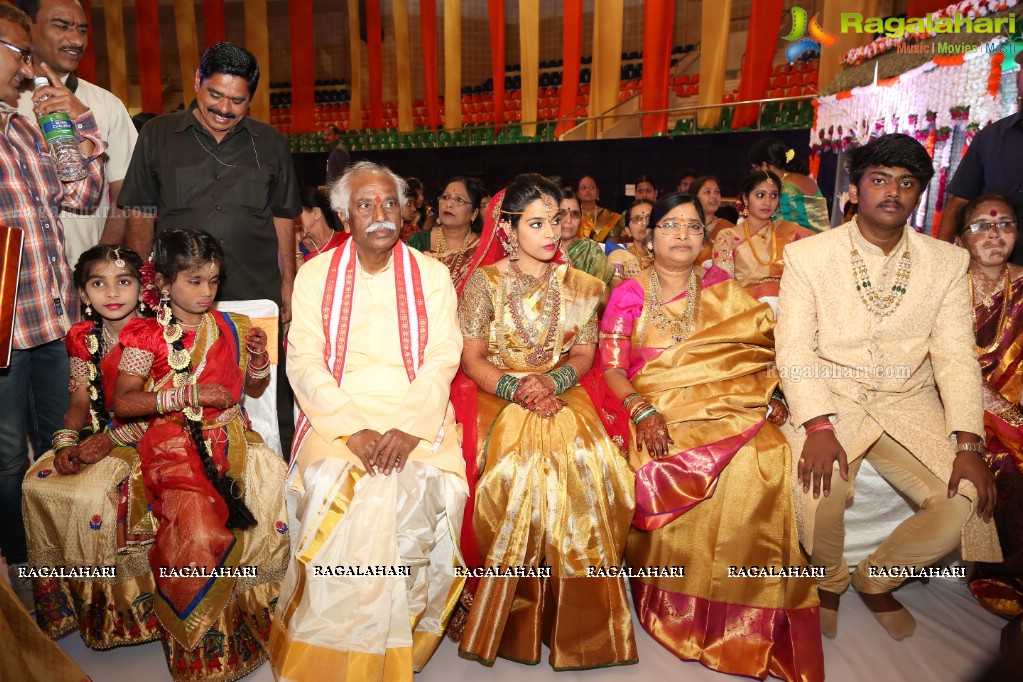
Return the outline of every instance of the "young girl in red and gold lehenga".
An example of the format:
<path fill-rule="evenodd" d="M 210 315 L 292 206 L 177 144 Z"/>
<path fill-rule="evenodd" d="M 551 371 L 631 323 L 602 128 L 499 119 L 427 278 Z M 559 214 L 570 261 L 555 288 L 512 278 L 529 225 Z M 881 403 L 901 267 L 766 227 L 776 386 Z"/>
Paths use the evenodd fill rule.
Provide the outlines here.
<path fill-rule="evenodd" d="M 121 330 L 139 315 L 141 258 L 128 248 L 100 245 L 83 252 L 73 273 L 86 319 L 72 326 L 66 338 L 71 368 L 71 397 L 63 428 L 54 433 L 53 449 L 38 459 L 25 476 L 23 499 L 30 566 L 35 574 L 33 583 L 37 622 L 48 636 L 55 638 L 77 629 L 87 645 L 97 650 L 146 643 L 161 636 L 153 610 L 153 582 L 144 546 L 152 540 L 150 529 L 130 527 L 127 514 L 133 467 L 137 474 L 135 444 L 144 432 L 146 420 L 127 420 L 113 416 L 112 403 L 122 349 L 118 342 Z M 75 577 L 46 575 L 51 567 L 75 568 Z"/>
<path fill-rule="evenodd" d="M 153 610 L 160 621 L 170 673 L 177 680 L 235 680 L 251 672 L 265 660 L 270 619 L 288 557 L 289 545 L 283 496 L 284 464 L 252 430 L 240 405 L 243 390 L 252 393 L 264 389 L 269 372 L 266 337 L 246 316 L 211 311 L 225 256 L 218 241 L 205 232 L 175 230 L 162 232 L 154 244 L 153 267 L 161 296 L 156 319 L 139 319 L 125 326 L 120 339 L 124 349 L 115 391 L 115 410 L 118 415 L 151 417 L 149 428 L 137 445 L 145 494 L 157 529 L 149 558 L 156 586 Z"/>

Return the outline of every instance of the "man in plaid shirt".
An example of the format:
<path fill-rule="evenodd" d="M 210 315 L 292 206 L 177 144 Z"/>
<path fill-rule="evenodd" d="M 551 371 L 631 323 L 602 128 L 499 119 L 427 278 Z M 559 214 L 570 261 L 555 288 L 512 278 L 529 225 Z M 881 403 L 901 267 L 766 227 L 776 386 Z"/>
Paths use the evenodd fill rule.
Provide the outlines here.
<path fill-rule="evenodd" d="M 100 139 L 93 115 L 61 82 L 46 64 L 36 65 L 55 85 L 36 89 L 33 96 L 37 117 L 62 109 L 71 117 L 87 160 L 88 176 L 77 182 L 61 183 L 46 144 L 37 126 L 15 110 L 20 82 L 33 77 L 29 17 L 7 3 L 0 3 L 0 210 L 0 224 L 23 229 L 24 235 L 10 368 L 0 371 L 0 550 L 10 567 L 12 583 L 22 599 L 32 609 L 30 585 L 17 578 L 17 565 L 26 562 L 27 557 L 21 509 L 21 490 L 30 439 L 36 456 L 48 450 L 53 432 L 61 426 L 68 405 L 69 363 L 63 340 L 79 306 L 64 251 L 63 230 L 59 217 L 60 209 L 85 209 L 98 201 L 103 182 L 102 156 L 106 146 Z"/>

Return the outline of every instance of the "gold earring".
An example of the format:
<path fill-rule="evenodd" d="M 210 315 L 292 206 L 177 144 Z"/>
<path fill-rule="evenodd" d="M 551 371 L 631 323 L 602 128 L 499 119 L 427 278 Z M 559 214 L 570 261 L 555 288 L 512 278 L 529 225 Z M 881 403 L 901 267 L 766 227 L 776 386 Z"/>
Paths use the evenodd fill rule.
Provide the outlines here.
<path fill-rule="evenodd" d="M 87 317 L 91 317 L 92 315 L 92 311 L 91 306 L 87 303 L 85 310 L 85 316 Z"/>
<path fill-rule="evenodd" d="M 514 261 L 519 260 L 519 246 L 516 240 L 509 243 L 509 260 Z"/>

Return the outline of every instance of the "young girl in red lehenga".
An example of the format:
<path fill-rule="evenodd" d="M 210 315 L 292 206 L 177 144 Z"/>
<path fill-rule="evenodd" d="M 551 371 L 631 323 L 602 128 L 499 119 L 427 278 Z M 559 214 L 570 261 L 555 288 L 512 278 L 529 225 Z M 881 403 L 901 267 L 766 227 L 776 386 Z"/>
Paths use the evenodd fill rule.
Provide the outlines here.
<path fill-rule="evenodd" d="M 136 319 L 121 331 L 123 354 L 114 395 L 117 415 L 153 417 L 146 433 L 137 446 L 146 496 L 158 529 L 149 557 L 156 585 L 154 609 L 162 627 L 170 674 L 177 680 L 235 680 L 251 672 L 265 660 L 270 618 L 290 551 L 283 496 L 284 464 L 251 429 L 240 403 L 242 392 L 264 389 L 269 372 L 265 332 L 253 327 L 247 316 L 210 311 L 224 263 L 222 247 L 208 232 L 164 231 L 155 241 L 152 264 L 161 298 L 155 319 Z"/>
<path fill-rule="evenodd" d="M 146 420 L 126 420 L 112 414 L 112 402 L 122 349 L 119 343 L 119 332 L 139 315 L 141 258 L 131 249 L 100 244 L 84 252 L 75 267 L 74 278 L 86 319 L 72 326 L 66 338 L 71 368 L 71 396 L 63 427 L 54 434 L 53 449 L 39 458 L 25 476 L 23 502 L 30 567 L 40 574 L 51 566 L 88 567 L 92 574 L 69 577 L 41 576 L 32 579 L 37 623 L 53 639 L 76 629 L 89 647 L 100 650 L 149 642 L 160 637 L 159 625 L 152 610 L 153 582 L 144 546 L 152 539 L 146 528 L 131 528 L 127 516 L 131 477 L 137 459 L 133 445 L 145 431 Z"/>

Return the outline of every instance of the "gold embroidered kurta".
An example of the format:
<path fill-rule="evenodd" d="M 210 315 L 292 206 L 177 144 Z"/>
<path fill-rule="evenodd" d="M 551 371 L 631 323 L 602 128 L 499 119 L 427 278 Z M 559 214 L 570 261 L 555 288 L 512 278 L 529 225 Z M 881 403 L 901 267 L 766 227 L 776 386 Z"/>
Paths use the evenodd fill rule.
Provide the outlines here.
<path fill-rule="evenodd" d="M 980 370 L 973 352 L 972 313 L 966 271 L 970 255 L 961 249 L 905 228 L 904 239 L 888 256 L 860 236 L 855 219 L 837 228 L 786 246 L 776 335 L 778 367 L 791 416 L 786 432 L 794 453 L 801 453 L 805 437 L 801 425 L 817 416 L 832 415 L 837 437 L 851 461 L 861 456 L 884 432 L 902 444 L 943 482 L 949 480 L 956 450 L 948 438 L 956 431 L 983 434 Z M 888 316 L 873 315 L 859 297 L 851 263 L 852 242 L 862 256 L 875 290 L 888 291 L 907 243 L 913 260 L 905 293 L 896 311 Z M 962 532 L 964 558 L 997 562 L 1001 555 L 994 527 L 972 513 Z M 812 553 L 812 530 L 817 501 L 796 485 L 797 513 L 803 546 Z M 977 493 L 972 484 L 963 480 L 959 492 L 974 501 Z"/>

